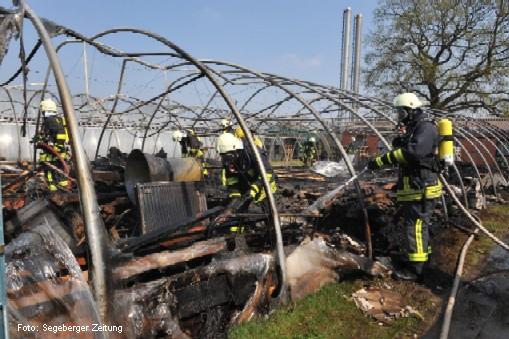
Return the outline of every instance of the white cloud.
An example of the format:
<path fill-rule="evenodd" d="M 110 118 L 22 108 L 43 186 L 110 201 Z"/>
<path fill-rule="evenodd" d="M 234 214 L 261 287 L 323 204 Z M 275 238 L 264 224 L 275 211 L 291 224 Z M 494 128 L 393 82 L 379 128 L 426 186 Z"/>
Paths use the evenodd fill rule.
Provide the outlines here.
<path fill-rule="evenodd" d="M 322 60 L 320 56 L 316 55 L 308 57 L 302 57 L 298 55 L 294 54 L 286 54 L 282 56 L 282 60 L 286 63 L 287 63 L 301 69 L 314 68 L 320 67 L 322 63 Z"/>

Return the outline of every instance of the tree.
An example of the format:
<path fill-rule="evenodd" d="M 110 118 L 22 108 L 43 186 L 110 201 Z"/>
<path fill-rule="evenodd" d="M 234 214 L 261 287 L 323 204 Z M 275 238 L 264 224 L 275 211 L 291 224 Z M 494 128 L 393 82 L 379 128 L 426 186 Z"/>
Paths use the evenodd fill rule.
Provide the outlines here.
<path fill-rule="evenodd" d="M 492 113 L 506 112 L 509 101 L 508 79 L 509 71 L 509 6 L 506 1 L 468 0 L 381 0 L 374 14 L 375 27 L 368 39 L 370 45 L 366 59 L 367 69 L 365 73 L 366 86 L 378 94 L 392 96 L 403 91 L 414 92 L 427 100 L 432 108 L 455 112 L 462 111 L 483 110 Z"/>

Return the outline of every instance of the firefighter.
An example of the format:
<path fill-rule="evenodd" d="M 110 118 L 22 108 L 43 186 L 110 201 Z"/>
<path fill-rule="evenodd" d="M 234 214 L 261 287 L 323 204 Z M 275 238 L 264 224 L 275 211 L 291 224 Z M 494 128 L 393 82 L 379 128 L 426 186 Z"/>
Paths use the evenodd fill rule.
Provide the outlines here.
<path fill-rule="evenodd" d="M 54 150 L 54 154 L 46 149 L 42 150 L 39 157 L 40 163 L 48 163 L 63 171 L 64 166 L 57 155 L 58 154 L 63 161 L 68 163 L 69 159 L 68 146 L 69 139 L 66 126 L 65 119 L 57 115 L 57 107 L 55 102 L 50 99 L 46 99 L 40 102 L 40 109 L 43 115 L 42 133 L 34 138 L 35 141 L 39 141 L 46 144 Z M 58 187 L 67 188 L 69 183 L 67 178 L 62 174 L 45 165 L 45 176 L 48 186 L 49 191 L 53 192 L 58 190 Z"/>
<path fill-rule="evenodd" d="M 312 166 L 316 160 L 317 156 L 316 138 L 314 136 L 310 136 L 303 144 L 301 144 L 299 151 L 300 155 L 300 159 L 305 165 L 306 166 Z"/>
<path fill-rule="evenodd" d="M 221 183 L 228 189 L 228 196 L 231 200 L 229 204 L 228 213 L 235 211 L 242 212 L 247 211 L 251 201 L 259 204 L 264 211 L 268 212 L 266 193 L 262 182 L 261 177 L 252 153 L 242 140 L 231 133 L 224 133 L 219 136 L 216 148 L 221 157 L 223 168 L 221 174 Z M 277 186 L 270 165 L 262 154 L 262 161 L 264 162 L 268 179 L 270 184 L 271 192 L 276 192 Z M 230 228 L 230 232 L 238 232 L 239 228 L 236 226 Z M 248 200 L 242 198 L 250 196 Z"/>
<path fill-rule="evenodd" d="M 221 119 L 222 132 L 231 133 L 233 133 L 234 132 L 233 125 L 232 121 L 230 119 L 224 118 L 225 119 Z"/>
<path fill-rule="evenodd" d="M 259 148 L 259 150 L 263 152 L 263 153 L 267 153 L 265 151 L 264 145 L 261 139 L 255 134 L 253 130 L 251 130 L 251 132 L 253 136 L 255 145 Z M 235 136 L 243 141 L 244 144 L 245 142 L 245 134 L 241 127 L 239 125 L 234 131 Z"/>
<path fill-rule="evenodd" d="M 423 104 L 414 93 L 402 93 L 395 98 L 393 104 L 398 114 L 398 119 L 403 133 L 393 140 L 393 150 L 376 157 L 368 163 L 368 169 L 375 170 L 387 166 L 399 166 L 399 175 L 397 185 L 397 199 L 403 221 L 405 236 L 406 257 L 401 268 L 394 271 L 395 278 L 403 280 L 415 280 L 422 275 L 423 266 L 428 260 L 431 249 L 429 245 L 429 225 L 437 201 L 442 195 L 442 186 L 438 179 L 439 165 L 437 154 L 437 149 L 440 139 L 436 126 L 432 121 L 427 119 L 421 108 Z"/>
<path fill-rule="evenodd" d="M 208 176 L 208 169 L 206 168 L 207 164 L 204 159 L 205 151 L 204 153 L 203 144 L 200 139 L 196 134 L 196 132 L 192 129 L 187 129 L 184 131 L 180 131 L 178 130 L 173 133 L 173 140 L 180 143 L 181 147 L 181 151 L 182 157 L 193 157 L 197 159 L 201 162 L 202 166 L 202 173 L 204 177 Z"/>

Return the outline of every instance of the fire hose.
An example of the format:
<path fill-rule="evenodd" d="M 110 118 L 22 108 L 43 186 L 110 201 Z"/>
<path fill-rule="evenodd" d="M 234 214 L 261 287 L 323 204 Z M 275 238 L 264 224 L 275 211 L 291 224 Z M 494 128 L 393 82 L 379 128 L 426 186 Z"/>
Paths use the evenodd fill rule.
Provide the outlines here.
<path fill-rule="evenodd" d="M 55 148 L 44 142 L 40 141 L 39 140 L 36 144 L 36 148 L 42 149 L 43 150 L 51 154 L 56 157 L 62 166 L 63 170 L 61 170 L 57 167 L 47 162 L 43 162 L 45 165 L 56 171 L 60 174 L 64 175 L 67 179 L 70 179 L 67 186 L 67 189 L 69 189 L 71 185 L 71 181 L 74 182 L 74 179 L 70 178 L 69 173 L 70 175 L 70 169 L 68 165 L 61 155 Z"/>
<path fill-rule="evenodd" d="M 458 291 L 460 280 L 467 251 L 470 244 L 473 240 L 475 235 L 479 230 L 482 232 L 492 240 L 506 250 L 509 251 L 509 246 L 496 237 L 490 232 L 479 222 L 475 219 L 461 203 L 452 189 L 443 176 L 444 175 L 440 175 L 440 179 L 448 192 L 464 214 L 477 227 L 474 234 L 472 234 L 462 248 L 458 263 L 454 281 L 453 280 L 453 285 L 445 312 L 440 335 L 440 339 L 446 339 L 448 336 L 457 293 Z"/>

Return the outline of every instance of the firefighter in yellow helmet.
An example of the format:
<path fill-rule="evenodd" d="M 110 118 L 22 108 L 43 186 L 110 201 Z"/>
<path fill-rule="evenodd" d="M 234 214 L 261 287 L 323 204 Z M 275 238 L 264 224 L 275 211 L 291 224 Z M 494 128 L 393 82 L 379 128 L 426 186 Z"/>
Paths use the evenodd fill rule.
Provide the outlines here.
<path fill-rule="evenodd" d="M 52 192 L 57 191 L 59 187 L 64 188 L 68 188 L 69 182 L 67 178 L 61 173 L 44 164 L 49 164 L 63 171 L 64 167 L 59 157 L 67 163 L 70 159 L 68 149 L 68 145 L 69 139 L 67 131 L 65 119 L 57 114 L 57 107 L 55 102 L 50 99 L 46 99 L 40 102 L 40 110 L 43 115 L 43 119 L 41 133 L 33 139 L 44 144 L 49 147 L 45 149 L 43 148 L 39 156 L 39 160 L 45 168 L 45 177 L 48 185 L 48 189 Z"/>
<path fill-rule="evenodd" d="M 437 175 L 440 169 L 437 151 L 440 139 L 437 129 L 433 121 L 428 119 L 421 108 L 423 104 L 414 93 L 404 93 L 395 97 L 393 105 L 398 115 L 399 122 L 404 128 L 404 133 L 393 140 L 393 150 L 378 156 L 368 163 L 368 168 L 374 170 L 388 166 L 399 166 L 399 176 L 397 184 L 397 200 L 401 211 L 397 215 L 402 215 L 406 242 L 404 248 L 407 257 L 402 267 L 394 272 L 396 278 L 406 280 L 416 280 L 422 273 L 423 265 L 428 261 L 428 257 L 431 250 L 429 246 L 429 225 L 437 201 L 441 196 L 443 190 Z"/>
<path fill-rule="evenodd" d="M 251 131 L 253 136 L 255 145 L 259 148 L 259 149 L 264 150 L 264 145 L 262 141 L 256 134 Z M 245 141 L 245 136 L 244 132 L 240 126 L 235 129 L 234 133 L 236 137 L 244 141 Z"/>
<path fill-rule="evenodd" d="M 226 187 L 228 191 L 228 195 L 231 200 L 229 206 L 229 210 L 242 212 L 247 210 L 251 201 L 253 201 L 261 206 L 264 211 L 268 211 L 266 194 L 254 156 L 247 146 L 242 140 L 231 133 L 224 133 L 219 136 L 217 143 L 216 150 L 220 154 L 223 168 L 221 174 L 221 179 L 222 185 Z M 272 194 L 276 192 L 277 187 L 271 167 L 266 158 L 261 153 L 266 170 Z M 229 229 L 233 232 L 239 231 L 236 226 Z M 241 199 L 247 197 L 248 194 L 250 199 Z"/>
<path fill-rule="evenodd" d="M 208 171 L 206 168 L 207 164 L 204 157 L 205 153 L 202 142 L 193 129 L 187 129 L 183 131 L 178 130 L 174 131 L 172 136 L 174 141 L 179 142 L 181 146 L 181 151 L 182 157 L 193 157 L 197 159 L 201 162 L 202 166 L 202 173 L 204 176 L 208 176 Z"/>

